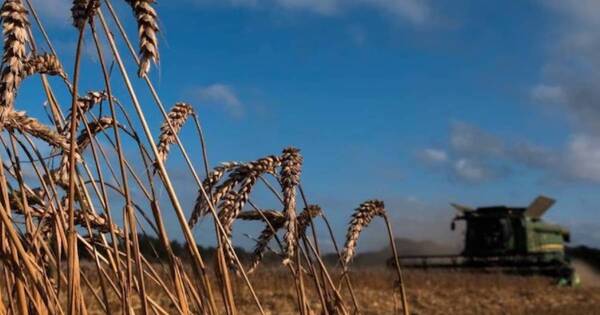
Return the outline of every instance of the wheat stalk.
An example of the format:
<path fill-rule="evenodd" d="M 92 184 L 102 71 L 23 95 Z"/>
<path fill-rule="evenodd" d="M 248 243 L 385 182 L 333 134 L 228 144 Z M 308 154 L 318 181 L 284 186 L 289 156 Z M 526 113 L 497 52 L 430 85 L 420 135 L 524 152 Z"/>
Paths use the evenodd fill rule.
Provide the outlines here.
<path fill-rule="evenodd" d="M 356 246 L 361 232 L 372 220 L 375 216 L 383 216 L 385 213 L 384 202 L 377 200 L 371 200 L 363 203 L 356 209 L 352 216 L 352 219 L 349 225 L 346 237 L 346 241 L 342 255 L 342 262 L 345 267 L 348 264 L 354 255 L 356 250 Z"/>
<path fill-rule="evenodd" d="M 0 9 L 0 18 L 2 21 L 4 40 L 4 48 L 2 60 L 3 66 L 0 76 L 0 104 L 4 109 L 13 107 L 15 97 L 22 78 L 23 71 L 26 52 L 26 44 L 28 41 L 27 29 L 29 25 L 27 11 L 20 0 L 6 0 Z"/>
<path fill-rule="evenodd" d="M 159 58 L 158 42 L 156 34 L 159 30 L 157 19 L 157 14 L 152 5 L 156 1 L 152 0 L 126 0 L 131 6 L 137 19 L 138 27 L 140 61 L 138 75 L 142 77 L 148 74 L 151 62 L 157 63 Z"/>
<path fill-rule="evenodd" d="M 284 208 L 283 211 L 286 218 L 284 226 L 286 230 L 284 237 L 286 245 L 286 259 L 284 260 L 284 264 L 288 264 L 291 260 L 293 258 L 297 241 L 296 202 L 296 188 L 300 181 L 300 174 L 303 160 L 299 149 L 290 147 L 283 150 L 282 158 L 281 156 L 282 164 L 280 174 L 283 193 Z"/>
<path fill-rule="evenodd" d="M 171 144 L 175 143 L 177 134 L 190 116 L 190 115 L 194 114 L 194 110 L 192 106 L 186 103 L 176 103 L 167 115 L 167 120 L 161 125 L 159 139 L 157 146 L 158 152 L 159 154 L 157 158 L 161 159 L 164 162 L 167 158 Z"/>

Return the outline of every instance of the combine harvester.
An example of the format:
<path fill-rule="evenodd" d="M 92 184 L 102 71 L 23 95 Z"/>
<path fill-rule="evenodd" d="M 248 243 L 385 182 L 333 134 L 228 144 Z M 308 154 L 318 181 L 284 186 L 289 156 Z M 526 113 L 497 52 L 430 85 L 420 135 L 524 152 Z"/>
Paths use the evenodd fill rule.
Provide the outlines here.
<path fill-rule="evenodd" d="M 526 208 L 520 208 L 501 206 L 474 208 L 456 204 L 451 204 L 458 212 L 450 225 L 453 231 L 457 221 L 466 221 L 465 246 L 461 255 L 438 255 L 404 256 L 399 257 L 403 266 L 421 268 L 461 268 L 504 271 L 521 274 L 542 274 L 556 277 L 564 282 L 570 283 L 577 282 L 575 273 L 565 252 L 565 243 L 570 242 L 570 234 L 568 230 L 560 226 L 545 222 L 540 218 L 556 201 L 550 198 L 541 196 L 536 199 Z"/>

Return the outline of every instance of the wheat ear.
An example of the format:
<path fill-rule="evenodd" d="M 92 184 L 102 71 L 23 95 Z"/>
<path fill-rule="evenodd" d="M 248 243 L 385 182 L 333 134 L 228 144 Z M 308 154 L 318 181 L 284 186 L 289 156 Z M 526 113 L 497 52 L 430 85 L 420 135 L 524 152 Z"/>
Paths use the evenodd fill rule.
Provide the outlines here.
<path fill-rule="evenodd" d="M 0 9 L 0 18 L 2 21 L 4 40 L 4 48 L 2 60 L 3 66 L 0 76 L 0 105 L 6 110 L 13 107 L 14 100 L 21 81 L 24 65 L 26 53 L 26 44 L 28 40 L 27 28 L 29 24 L 27 16 L 27 11 L 20 0 L 6 0 Z"/>
<path fill-rule="evenodd" d="M 226 162 L 217 167 L 207 176 L 202 185 L 204 190 L 211 197 L 211 203 L 216 206 L 217 202 L 231 189 L 236 185 L 238 180 L 230 179 L 217 188 L 217 191 L 213 193 L 212 190 L 213 186 L 221 180 L 226 173 L 241 165 L 241 163 L 235 162 Z M 203 193 L 200 190 L 188 222 L 190 228 L 196 225 L 199 220 L 208 212 L 209 206 L 209 201 L 205 198 Z"/>
<path fill-rule="evenodd" d="M 57 56 L 50 54 L 43 54 L 29 57 L 24 65 L 23 71 L 24 75 L 22 76 L 30 76 L 37 73 L 40 74 L 56 75 L 66 79 L 66 75 L 60 62 Z"/>
<path fill-rule="evenodd" d="M 186 103 L 176 103 L 167 115 L 167 120 L 161 125 L 159 139 L 157 147 L 158 153 L 158 158 L 164 162 L 167 158 L 170 149 L 170 145 L 176 142 L 176 135 L 181 129 L 187 120 L 194 112 L 194 110 L 192 106 Z"/>
<path fill-rule="evenodd" d="M 157 37 L 156 35 L 159 31 L 157 20 L 157 14 L 155 10 L 152 6 L 155 2 L 154 0 L 127 0 L 134 12 L 138 26 L 140 57 L 140 61 L 138 75 L 141 77 L 145 76 L 149 71 L 151 62 L 157 63 L 159 58 L 158 43 Z"/>
<path fill-rule="evenodd" d="M 298 234 L 299 238 L 305 235 L 306 229 L 311 225 L 312 219 L 322 214 L 322 210 L 320 206 L 316 205 L 308 205 L 297 217 L 298 230 Z"/>
<path fill-rule="evenodd" d="M 55 147 L 60 148 L 68 152 L 70 149 L 70 145 L 65 137 L 49 127 L 41 123 L 36 119 L 28 116 L 24 111 L 11 111 L 6 113 L 4 127 L 10 130 L 17 130 L 31 135 L 42 140 Z"/>
<path fill-rule="evenodd" d="M 259 265 L 263 258 L 266 250 L 270 242 L 275 236 L 280 229 L 284 227 L 285 221 L 285 217 L 280 220 L 276 220 L 266 225 L 259 235 L 257 243 L 253 251 L 250 265 L 248 269 L 248 273 L 254 272 Z"/>
<path fill-rule="evenodd" d="M 91 138 L 95 136 L 102 131 L 113 126 L 114 122 L 112 118 L 108 117 L 102 117 L 93 121 L 88 124 L 89 132 L 87 128 L 83 130 L 77 139 L 77 143 L 78 149 L 82 152 L 91 142 Z"/>
<path fill-rule="evenodd" d="M 73 5 L 72 3 L 71 11 L 73 22 L 73 26 L 79 29 L 83 28 L 86 22 L 94 13 L 96 9 L 100 6 L 100 2 L 97 0 L 73 0 Z M 88 12 L 88 8 L 92 9 Z"/>
<path fill-rule="evenodd" d="M 372 220 L 375 216 L 383 216 L 385 213 L 384 202 L 377 200 L 371 200 L 363 203 L 356 209 L 352 216 L 347 233 L 345 246 L 342 255 L 342 262 L 345 268 L 354 255 L 356 250 L 356 246 L 361 232 Z"/>
<path fill-rule="evenodd" d="M 299 149 L 290 147 L 283 150 L 282 158 L 282 164 L 280 173 L 283 195 L 284 207 L 283 211 L 286 218 L 284 226 L 286 230 L 284 237 L 286 246 L 286 259 L 284 260 L 284 264 L 288 264 L 291 260 L 293 258 L 297 241 L 296 194 L 296 188 L 299 184 L 302 164 L 303 160 Z"/>
<path fill-rule="evenodd" d="M 265 251 L 269 243 L 274 237 L 279 229 L 283 228 L 286 220 L 285 216 L 282 213 L 274 211 L 262 211 L 263 215 L 269 222 L 260 234 L 257 243 L 253 252 L 249 269 L 249 273 L 253 272 L 258 266 L 262 260 Z M 297 216 L 298 230 L 300 236 L 304 235 L 307 228 L 311 224 L 311 220 L 322 213 L 321 208 L 317 205 L 309 205 Z M 252 220 L 265 220 L 258 211 L 247 211 L 239 215 L 239 219 Z"/>
<path fill-rule="evenodd" d="M 78 153 L 82 152 L 87 146 L 91 144 L 91 139 L 99 133 L 104 130 L 113 126 L 113 119 L 109 117 L 103 117 L 88 123 L 89 133 L 87 128 L 82 131 L 77 138 L 76 142 Z M 66 187 L 69 179 L 69 163 L 68 154 L 63 154 L 61 158 L 60 164 L 58 168 L 51 171 L 54 181 L 60 186 Z"/>
<path fill-rule="evenodd" d="M 280 158 L 276 156 L 268 156 L 238 167 L 231 175 L 232 178 L 242 178 L 239 185 L 240 187 L 237 192 L 231 191 L 226 195 L 220 206 L 219 218 L 226 232 L 225 236 L 231 240 L 232 225 L 248 200 L 253 187 L 260 176 L 266 173 L 275 173 L 276 168 L 278 168 L 281 162 Z M 235 257 L 232 247 L 226 247 L 225 255 L 230 267 L 235 268 Z"/>
<path fill-rule="evenodd" d="M 99 104 L 108 98 L 108 94 L 103 91 L 87 91 L 86 95 L 78 97 L 77 104 L 77 108 L 79 111 L 79 115 L 77 115 L 78 118 L 76 126 L 77 128 L 81 118 L 81 117 L 91 110 L 95 106 Z M 67 117 L 65 120 L 66 122 L 63 128 L 61 129 L 63 134 L 67 135 L 70 131 L 71 117 L 72 113 L 70 110 Z"/>
<path fill-rule="evenodd" d="M 246 211 L 239 213 L 237 219 L 248 221 L 264 221 L 265 217 L 269 222 L 273 223 L 281 221 L 282 223 L 285 218 L 281 212 L 273 210 L 263 210 L 259 211 Z"/>

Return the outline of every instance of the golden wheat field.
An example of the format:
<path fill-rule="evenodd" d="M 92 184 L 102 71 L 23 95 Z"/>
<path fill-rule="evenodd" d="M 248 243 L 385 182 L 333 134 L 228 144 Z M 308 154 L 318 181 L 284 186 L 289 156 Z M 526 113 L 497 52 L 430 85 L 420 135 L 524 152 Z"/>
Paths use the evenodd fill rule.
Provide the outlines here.
<path fill-rule="evenodd" d="M 466 273 L 462 272 L 407 270 L 407 285 L 408 299 L 412 314 L 557 314 L 600 314 L 600 284 L 575 288 L 557 287 L 552 279 L 541 277 L 526 277 L 496 274 Z M 388 280 L 394 276 L 392 271 L 377 269 L 372 267 L 355 271 L 352 275 L 357 290 L 361 314 L 397 314 L 397 309 L 392 295 L 393 287 Z M 286 276 L 281 270 L 261 270 L 256 276 L 261 278 L 255 281 L 260 295 L 264 296 L 265 304 L 270 314 L 296 314 L 293 291 L 281 284 Z M 320 314 L 318 304 L 314 303 L 315 314 Z M 255 314 L 251 310 L 246 314 Z"/>
<path fill-rule="evenodd" d="M 577 288 L 558 287 L 551 278 L 535 276 L 514 276 L 497 273 L 479 273 L 452 271 L 428 271 L 411 269 L 407 271 L 408 300 L 411 306 L 411 314 L 567 314 L 598 314 L 600 310 L 600 283 L 589 283 Z M 397 305 L 391 295 L 394 289 L 387 279 L 394 276 L 392 271 L 382 268 L 368 267 L 352 272 L 351 276 L 354 280 L 361 314 L 396 314 Z M 294 290 L 287 285 L 290 275 L 283 269 L 272 266 L 259 270 L 250 277 L 263 304 L 266 314 L 298 314 Z M 235 296 L 240 314 L 256 314 L 257 310 L 248 291 L 244 289 Z M 90 280 L 95 288 L 94 292 L 86 290 L 86 301 L 90 306 L 90 314 L 105 314 L 94 297 L 100 294 L 99 278 L 91 276 Z M 169 305 L 169 298 L 161 290 L 150 289 L 146 292 L 156 301 L 165 305 Z M 316 293 L 308 291 L 309 296 L 314 300 L 311 306 L 312 314 L 322 314 Z M 114 302 L 111 306 L 113 313 L 118 309 L 118 298 L 114 296 Z M 176 308 L 172 306 L 165 309 L 169 313 L 176 312 Z M 139 300 L 133 310 L 140 311 Z M 244 286 L 241 282 L 236 281 L 236 285 Z M 156 269 L 160 270 L 161 266 L 155 265 Z M 94 268 L 90 265 L 83 268 Z"/>

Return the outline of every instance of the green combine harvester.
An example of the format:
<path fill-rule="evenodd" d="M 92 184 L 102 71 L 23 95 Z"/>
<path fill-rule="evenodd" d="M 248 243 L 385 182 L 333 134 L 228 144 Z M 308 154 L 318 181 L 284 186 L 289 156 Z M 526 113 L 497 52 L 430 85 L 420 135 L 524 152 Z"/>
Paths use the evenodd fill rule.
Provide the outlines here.
<path fill-rule="evenodd" d="M 464 251 L 458 255 L 400 256 L 400 260 L 403 265 L 409 267 L 432 268 L 469 268 L 491 270 L 499 270 L 523 274 L 530 274 L 534 273 L 552 276 L 571 282 L 576 276 L 565 253 L 565 244 L 570 241 L 570 234 L 568 230 L 560 226 L 543 221 L 541 217 L 556 201 L 550 198 L 541 196 L 536 199 L 526 208 L 500 206 L 473 208 L 456 204 L 451 204 L 458 212 L 451 225 L 453 231 L 457 221 L 466 221 Z"/>

